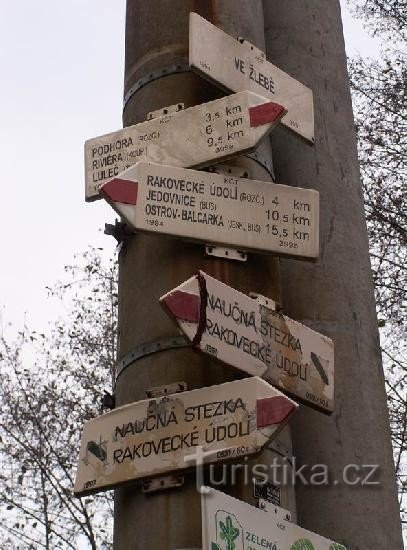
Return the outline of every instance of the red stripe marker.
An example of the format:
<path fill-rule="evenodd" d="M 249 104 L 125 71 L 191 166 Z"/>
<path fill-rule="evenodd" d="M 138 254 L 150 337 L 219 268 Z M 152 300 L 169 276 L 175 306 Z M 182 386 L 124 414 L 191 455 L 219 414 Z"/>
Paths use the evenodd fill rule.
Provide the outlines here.
<path fill-rule="evenodd" d="M 288 111 L 282 106 L 276 103 L 272 102 L 262 104 L 258 105 L 249 108 L 250 126 L 255 127 L 274 122 L 279 121 L 283 118 Z"/>
<path fill-rule="evenodd" d="M 137 205 L 138 186 L 138 182 L 119 178 L 113 178 L 101 187 L 101 193 L 106 199 L 106 200 L 126 204 Z"/>
<path fill-rule="evenodd" d="M 180 291 L 175 291 L 166 296 L 163 302 L 170 312 L 178 319 L 189 322 L 198 323 L 200 319 L 200 297 L 197 295 Z"/>
<path fill-rule="evenodd" d="M 294 412 L 296 408 L 294 404 L 286 398 L 282 396 L 276 396 L 274 397 L 270 397 L 257 400 L 257 427 L 260 428 L 278 424 L 285 422 Z"/>

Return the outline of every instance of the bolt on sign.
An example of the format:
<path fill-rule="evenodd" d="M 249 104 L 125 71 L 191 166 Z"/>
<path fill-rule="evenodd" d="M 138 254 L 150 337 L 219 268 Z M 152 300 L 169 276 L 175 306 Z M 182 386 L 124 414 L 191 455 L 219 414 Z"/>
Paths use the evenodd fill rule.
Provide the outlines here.
<path fill-rule="evenodd" d="M 203 167 L 253 150 L 266 135 L 275 127 L 286 112 L 285 108 L 248 90 L 174 113 L 164 115 L 124 129 L 88 140 L 85 144 L 85 174 L 86 200 L 90 201 L 99 198 L 99 187 L 140 160 L 187 167 Z"/>
<path fill-rule="evenodd" d="M 317 259 L 319 250 L 319 195 L 316 191 L 239 178 L 229 175 L 224 175 L 143 162 L 139 162 L 101 187 L 101 194 L 130 226 L 136 230 L 158 233 L 181 238 L 258 252 L 271 253 L 304 258 Z"/>
<path fill-rule="evenodd" d="M 260 376 L 279 388 L 326 413 L 332 413 L 334 404 L 334 357 L 333 342 L 328 338 L 224 284 L 218 280 L 201 271 L 176 288 L 160 298 L 160 303 L 186 336 L 197 349 L 249 374 Z"/>
<path fill-rule="evenodd" d="M 288 112 L 281 123 L 309 141 L 314 142 L 314 119 L 313 94 L 310 89 L 281 70 L 265 59 L 265 53 L 259 50 L 249 43 L 237 40 L 195 13 L 190 13 L 189 48 L 189 63 L 192 69 L 223 89 L 236 92 L 243 90 L 250 90 L 262 96 L 285 106 Z"/>
<path fill-rule="evenodd" d="M 263 549 L 276 550 L 346 550 L 346 547 L 305 529 L 284 519 L 280 515 L 259 509 L 214 489 L 207 487 L 201 494 L 202 526 L 202 550 L 259 550 Z"/>
<path fill-rule="evenodd" d="M 205 462 L 216 462 L 240 457 L 258 452 L 270 439 L 274 438 L 299 406 L 260 378 L 252 377 L 247 379 L 141 401 L 121 407 L 85 423 L 82 436 L 74 493 L 79 496 L 107 489 L 142 478 L 150 477 L 187 468 L 184 458 L 193 454 L 197 447 L 201 447 L 205 454 Z"/>

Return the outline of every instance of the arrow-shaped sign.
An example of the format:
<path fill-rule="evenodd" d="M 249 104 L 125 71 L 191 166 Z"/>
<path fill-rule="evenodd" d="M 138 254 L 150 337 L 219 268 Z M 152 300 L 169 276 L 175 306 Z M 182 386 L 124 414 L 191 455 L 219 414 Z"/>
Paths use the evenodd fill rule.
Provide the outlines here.
<path fill-rule="evenodd" d="M 273 513 L 261 510 L 212 488 L 205 487 L 201 494 L 202 518 L 202 550 L 242 550 L 250 548 L 257 549 L 263 548 L 287 550 L 346 550 L 345 546 L 328 539 L 281 518 L 281 513 Z"/>
<path fill-rule="evenodd" d="M 199 350 L 211 355 L 224 362 L 250 374 L 262 376 L 274 385 L 325 412 L 329 413 L 333 412 L 334 388 L 334 365 L 333 344 L 330 339 L 291 319 L 267 307 L 201 271 L 196 275 L 165 295 L 159 300 L 187 337 Z"/>
<path fill-rule="evenodd" d="M 183 458 L 194 454 L 199 446 L 205 455 L 205 462 L 215 462 L 239 457 L 258 452 L 286 423 L 297 408 L 296 404 L 260 378 L 254 377 L 233 382 L 142 401 L 121 407 L 87 422 L 83 430 L 77 474 L 74 491 L 78 496 L 107 489 L 136 479 L 154 476 L 188 467 Z"/>
<path fill-rule="evenodd" d="M 197 14 L 190 12 L 189 57 L 191 68 L 223 89 L 236 92 L 243 90 L 249 90 L 261 95 L 286 107 L 288 111 L 282 122 L 288 128 L 312 142 L 314 141 L 314 122 L 313 95 L 311 90 L 266 60 L 264 53 L 248 43 L 238 41 Z"/>
<path fill-rule="evenodd" d="M 140 162 L 102 186 L 101 194 L 130 226 L 136 230 L 152 232 L 244 250 L 279 254 L 312 259 L 317 258 L 319 250 L 319 195 L 316 191 L 217 174 L 144 162 Z"/>
<path fill-rule="evenodd" d="M 93 200 L 98 198 L 100 186 L 140 160 L 169 164 L 174 166 L 201 167 L 218 162 L 253 150 L 266 135 L 275 127 L 286 112 L 285 108 L 252 92 L 245 91 L 213 101 L 160 117 L 102 136 L 88 140 L 85 144 L 85 166 L 86 200 Z"/>

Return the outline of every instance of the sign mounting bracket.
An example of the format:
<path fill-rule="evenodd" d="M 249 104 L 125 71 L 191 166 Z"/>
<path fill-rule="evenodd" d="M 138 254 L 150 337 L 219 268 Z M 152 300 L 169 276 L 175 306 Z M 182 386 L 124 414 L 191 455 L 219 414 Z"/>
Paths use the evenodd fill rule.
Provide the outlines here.
<path fill-rule="evenodd" d="M 249 292 L 249 296 L 254 299 L 261 305 L 266 307 L 274 311 L 279 312 L 282 310 L 282 306 L 279 303 L 272 299 L 264 296 L 255 292 Z"/>
<path fill-rule="evenodd" d="M 291 512 L 266 500 L 259 498 L 258 503 L 258 507 L 262 510 L 269 513 L 274 514 L 277 520 L 291 521 Z"/>
<path fill-rule="evenodd" d="M 147 114 L 146 120 L 151 120 L 165 115 L 169 115 L 180 111 L 185 109 L 185 104 L 183 103 L 178 103 L 152 111 Z"/>
<path fill-rule="evenodd" d="M 247 254 L 246 252 L 233 249 L 230 248 L 211 245 L 205 245 L 205 251 L 206 255 L 211 256 L 244 262 L 247 261 Z"/>
<path fill-rule="evenodd" d="M 258 48 L 246 39 L 242 37 L 238 36 L 240 37 L 237 37 L 237 41 L 241 44 L 245 46 L 254 54 L 255 54 L 257 60 L 261 61 L 262 60 L 266 60 L 266 55 L 264 51 Z"/>

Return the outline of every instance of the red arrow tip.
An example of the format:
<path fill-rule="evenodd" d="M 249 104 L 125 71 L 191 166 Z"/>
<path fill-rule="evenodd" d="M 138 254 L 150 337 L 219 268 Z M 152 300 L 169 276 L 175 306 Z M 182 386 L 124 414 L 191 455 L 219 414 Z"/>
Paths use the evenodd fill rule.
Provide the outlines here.
<path fill-rule="evenodd" d="M 138 183 L 134 181 L 117 178 L 113 178 L 102 186 L 100 190 L 101 194 L 109 201 L 135 205 L 137 203 Z"/>
<path fill-rule="evenodd" d="M 164 297 L 161 301 L 175 317 L 181 320 L 199 324 L 200 316 L 200 297 L 197 295 L 181 291 L 173 291 Z"/>
<path fill-rule="evenodd" d="M 276 396 L 272 397 L 257 399 L 257 427 L 260 428 L 282 423 L 296 410 L 295 405 L 287 398 L 283 396 Z"/>
<path fill-rule="evenodd" d="M 277 122 L 286 114 L 287 110 L 282 106 L 276 103 L 272 102 L 269 102 L 258 105 L 249 108 L 250 126 L 255 127 L 266 124 L 270 123 Z"/>

